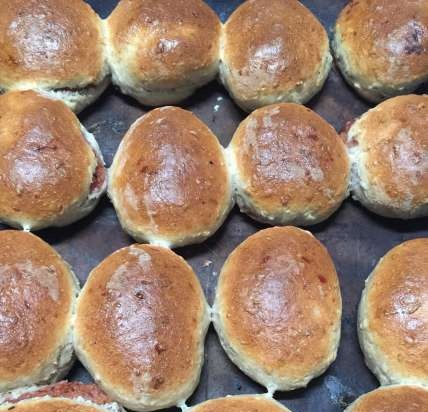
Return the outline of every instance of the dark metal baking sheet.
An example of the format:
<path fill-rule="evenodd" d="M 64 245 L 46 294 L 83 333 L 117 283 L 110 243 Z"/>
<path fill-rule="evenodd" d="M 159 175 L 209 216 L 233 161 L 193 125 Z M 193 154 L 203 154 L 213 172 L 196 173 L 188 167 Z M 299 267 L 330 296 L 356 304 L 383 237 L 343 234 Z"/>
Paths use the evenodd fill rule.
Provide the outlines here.
<path fill-rule="evenodd" d="M 337 359 L 325 374 L 311 382 L 307 388 L 286 393 L 277 393 L 274 397 L 295 412 L 333 412 L 340 411 L 357 396 L 376 387 L 377 381 L 365 366 L 358 344 L 356 330 L 356 310 L 365 279 L 377 261 L 388 249 L 405 240 L 428 235 L 428 219 L 401 221 L 381 218 L 366 211 L 355 202 L 347 200 L 335 215 L 326 222 L 309 228 L 327 247 L 333 258 L 339 273 L 343 299 L 342 339 Z M 37 234 L 55 247 L 72 266 L 83 284 L 91 269 L 112 252 L 134 242 L 121 230 L 112 205 L 105 198 L 91 215 L 72 226 L 41 231 Z M 203 244 L 179 249 L 176 251 L 190 262 L 200 279 L 209 302 L 212 303 L 218 274 L 228 254 L 249 235 L 264 227 L 243 215 L 235 208 L 217 234 Z M 79 116 L 83 123 L 97 138 L 109 167 L 120 140 L 132 122 L 148 110 L 110 86 L 99 101 Z M 215 333 L 211 327 L 207 336 L 205 360 L 201 382 L 189 403 L 193 405 L 205 400 L 230 394 L 262 393 L 264 389 L 245 376 L 229 361 L 221 348 Z M 238 124 L 245 116 L 230 99 L 225 89 L 213 81 L 183 103 L 183 107 L 192 111 L 206 123 L 226 146 Z M 361 114 L 369 108 L 344 82 L 334 67 L 322 92 L 310 102 L 309 106 L 320 114 L 340 130 L 346 122 Z M 331 34 L 331 28 L 340 10 L 346 5 L 346 0 L 302 0 L 316 14 Z M 224 21 L 241 1 L 237 0 L 210 0 L 210 4 Z M 107 17 L 118 0 L 89 0 L 93 7 L 103 17 Z M 87 372 L 77 363 L 68 377 L 72 380 L 91 381 Z"/>

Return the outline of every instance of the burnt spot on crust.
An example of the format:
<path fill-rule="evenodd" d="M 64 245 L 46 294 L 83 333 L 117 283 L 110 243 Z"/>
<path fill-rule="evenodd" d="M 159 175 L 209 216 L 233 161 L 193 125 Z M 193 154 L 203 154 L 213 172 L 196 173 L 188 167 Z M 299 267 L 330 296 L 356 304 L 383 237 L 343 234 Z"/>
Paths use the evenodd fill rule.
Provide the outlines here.
<path fill-rule="evenodd" d="M 9 398 L 5 396 L 5 402 L 12 403 L 16 403 L 28 399 L 47 396 L 74 399 L 80 397 L 98 404 L 104 404 L 111 403 L 112 399 L 107 396 L 96 384 L 85 384 L 78 382 L 73 382 L 63 381 L 55 384 L 48 385 L 32 391 L 24 393 L 15 398 L 11 395 Z"/>

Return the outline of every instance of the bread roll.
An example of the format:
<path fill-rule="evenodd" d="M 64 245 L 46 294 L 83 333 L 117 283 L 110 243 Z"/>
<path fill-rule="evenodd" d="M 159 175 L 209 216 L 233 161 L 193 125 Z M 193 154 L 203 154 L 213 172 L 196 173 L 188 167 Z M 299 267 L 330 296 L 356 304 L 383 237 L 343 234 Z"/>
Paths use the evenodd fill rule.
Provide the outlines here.
<path fill-rule="evenodd" d="M 125 412 L 124 409 L 114 402 L 99 389 L 96 385 L 90 384 L 84 384 L 76 382 L 68 382 L 64 381 L 53 385 L 38 387 L 31 387 L 21 388 L 11 392 L 0 395 L 0 411 L 29 412 L 98 412 L 102 411 L 107 412 Z"/>
<path fill-rule="evenodd" d="M 68 266 L 53 248 L 34 235 L 19 231 L 1 230 L 0 235 L 0 318 L 1 322 L 0 337 L 0 392 L 23 386 L 53 382 L 65 376 L 68 372 L 74 360 L 72 338 L 72 326 L 76 296 L 79 290 L 78 281 Z"/>
<path fill-rule="evenodd" d="M 92 211 L 106 190 L 107 182 L 103 159 L 97 143 L 94 138 L 80 123 L 76 116 L 60 101 L 51 99 L 34 91 L 15 91 L 0 96 L 0 221 L 25 230 L 36 230 L 51 226 L 64 226 L 85 216 Z"/>
<path fill-rule="evenodd" d="M 360 117 L 352 126 L 347 134 L 347 143 L 352 165 L 351 182 L 352 196 L 373 212 L 386 217 L 409 219 L 428 215 L 428 96 L 409 95 L 392 98 L 380 104 Z"/>
<path fill-rule="evenodd" d="M 168 247 L 175 247 L 201 242 L 214 233 L 222 224 L 232 206 L 232 188 L 223 149 L 209 128 L 191 113 L 176 107 L 164 107 L 150 112 L 136 121 L 125 135 L 115 156 L 110 172 L 109 195 L 115 207 L 124 230 L 138 241 L 158 244 Z"/>
<path fill-rule="evenodd" d="M 391 97 L 412 92 L 420 85 L 428 80 L 428 2 L 424 0 L 414 0 L 405 2 L 398 0 L 351 0 L 340 14 L 335 26 L 333 47 L 338 65 L 347 82 L 362 96 L 372 102 L 378 102 Z"/>
<path fill-rule="evenodd" d="M 245 373 L 272 393 L 278 390 L 291 390 L 306 386 L 310 380 L 323 373 L 336 357 L 340 336 L 341 308 L 341 295 L 335 267 L 325 247 L 308 232 L 291 226 L 265 229 L 251 236 L 237 247 L 228 258 L 222 269 L 217 288 L 214 309 L 214 323 L 223 347 L 232 361 Z"/>
<path fill-rule="evenodd" d="M 230 396 L 206 401 L 190 409 L 189 412 L 267 412 L 291 412 L 290 410 L 283 406 L 278 402 L 263 395 L 244 395 L 242 396 Z"/>
<path fill-rule="evenodd" d="M 428 391 L 426 388 L 417 386 L 396 385 L 392 386 L 382 387 L 361 396 L 344 411 L 346 412 L 424 412 L 428 411 Z"/>
<path fill-rule="evenodd" d="M 36 89 L 48 93 L 51 97 L 61 99 L 73 110 L 78 112 L 98 98 L 109 83 L 109 71 L 104 46 L 103 31 L 100 18 L 84 0 L 0 0 L 0 67 L 0 91 Z"/>
<path fill-rule="evenodd" d="M 235 185 L 237 202 L 241 210 L 261 222 L 280 225 L 294 224 L 299 225 L 315 224 L 328 218 L 339 206 L 348 193 L 350 167 L 346 147 L 332 126 L 314 112 L 300 105 L 288 103 L 267 106 L 257 110 L 248 116 L 239 126 L 227 150 Z"/>
<path fill-rule="evenodd" d="M 360 301 L 358 327 L 361 347 L 365 356 L 366 363 L 382 384 L 419 384 L 428 385 L 428 341 L 427 337 L 428 319 L 428 237 L 407 241 L 392 249 L 381 259 L 368 279 Z"/>
<path fill-rule="evenodd" d="M 216 14 L 201 0 L 121 0 L 107 20 L 107 37 L 109 60 L 112 69 L 113 83 L 120 87 L 123 93 L 130 95 L 145 105 L 156 106 L 176 103 L 191 95 L 196 89 L 215 78 L 218 70 L 221 24 Z"/>
<path fill-rule="evenodd" d="M 326 31 L 314 15 L 297 0 L 248 0 L 235 10 L 225 24 L 222 39 L 220 73 L 221 80 L 237 104 L 245 111 L 251 111 L 259 107 L 279 102 L 305 103 L 321 90 L 330 70 L 332 59 L 329 49 L 329 41 Z"/>
<path fill-rule="evenodd" d="M 133 245 L 113 253 L 92 271 L 79 297 L 74 339 L 77 355 L 96 381 L 111 397 L 130 409 L 138 411 L 151 411 L 181 404 L 191 395 L 199 381 L 203 361 L 204 339 L 209 323 L 208 307 L 203 292 L 196 276 L 188 264 L 180 257 L 168 249 L 147 245 Z"/>

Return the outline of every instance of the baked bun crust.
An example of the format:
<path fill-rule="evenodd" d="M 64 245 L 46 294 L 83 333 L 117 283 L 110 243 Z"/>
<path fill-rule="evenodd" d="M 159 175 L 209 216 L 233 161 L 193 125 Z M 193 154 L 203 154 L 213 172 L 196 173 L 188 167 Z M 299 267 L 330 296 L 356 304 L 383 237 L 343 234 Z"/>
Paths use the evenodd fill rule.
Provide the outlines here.
<path fill-rule="evenodd" d="M 237 129 L 227 150 L 235 184 L 237 202 L 241 210 L 258 220 L 267 223 L 281 225 L 291 224 L 300 225 L 314 224 L 326 219 L 337 209 L 348 194 L 350 167 L 345 145 L 332 126 L 314 112 L 303 106 L 290 103 L 272 105 L 256 110 L 245 119 Z"/>
<path fill-rule="evenodd" d="M 344 411 L 346 412 L 424 412 L 428 410 L 428 389 L 418 386 L 395 385 L 393 386 L 382 387 L 361 396 Z"/>
<path fill-rule="evenodd" d="M 407 241 L 392 249 L 383 257 L 367 280 L 362 296 L 359 309 L 359 334 L 360 342 L 368 366 L 383 385 L 400 383 L 428 385 L 428 341 L 427 337 L 428 319 L 428 237 Z"/>
<path fill-rule="evenodd" d="M 33 91 L 15 91 L 0 96 L 0 220 L 12 226 L 29 230 L 35 230 L 51 226 L 63 226 L 79 219 L 91 212 L 106 189 L 106 174 L 101 153 L 93 136 L 86 131 L 77 118 L 61 101 L 50 99 Z"/>
<path fill-rule="evenodd" d="M 406 219 L 419 217 L 428 215 L 428 95 L 409 95 L 392 98 L 382 103 L 366 113 L 352 125 L 347 135 L 347 143 L 352 165 L 351 189 L 353 198 L 361 202 L 366 208 L 382 216 Z"/>
<path fill-rule="evenodd" d="M 424 0 L 405 1 L 405 8 L 401 0 L 351 0 L 340 14 L 335 27 L 333 46 L 337 62 L 346 80 L 361 95 L 372 102 L 378 102 L 387 98 L 412 92 L 420 85 L 428 80 L 428 3 Z"/>
<path fill-rule="evenodd" d="M 297 0 L 248 0 L 236 9 L 225 23 L 222 40 L 220 74 L 223 83 L 235 101 L 243 110 L 250 111 L 262 106 L 279 102 L 305 103 L 321 89 L 328 75 L 332 60 L 329 49 L 329 41 L 326 31 L 314 15 Z"/>
<path fill-rule="evenodd" d="M 0 411 L 33 412 L 97 412 L 101 411 L 108 412 L 125 412 L 119 405 L 115 403 L 103 392 L 95 384 L 85 384 L 78 382 L 71 382 L 63 381 L 52 385 L 38 387 L 36 386 L 22 388 L 6 393 L 0 395 Z"/>
<path fill-rule="evenodd" d="M 70 368 L 74 360 L 72 342 L 72 326 L 75 302 L 79 288 L 77 280 L 68 266 L 53 248 L 34 235 L 19 231 L 1 230 L 0 235 L 0 316 L 1 320 L 0 341 L 0 392 L 26 385 L 54 382 L 64 376 Z"/>
<path fill-rule="evenodd" d="M 48 93 L 53 97 L 60 98 L 75 111 L 79 111 L 97 98 L 108 84 L 108 69 L 100 19 L 87 3 L 81 0 L 0 0 L 0 8 L 2 12 L 0 16 L 0 91 L 38 89 Z"/>
<path fill-rule="evenodd" d="M 113 76 L 113 82 L 121 88 L 122 92 L 132 96 L 143 104 L 155 106 L 175 103 L 189 96 L 199 87 L 215 78 L 218 70 L 221 23 L 214 11 L 201 0 L 121 0 L 107 20 L 108 54 Z"/>
<path fill-rule="evenodd" d="M 189 412 L 267 412 L 289 412 L 291 411 L 274 400 L 262 395 L 245 395 L 243 396 L 230 396 L 206 401 L 190 409 Z"/>
<path fill-rule="evenodd" d="M 341 295 L 335 267 L 325 247 L 308 232 L 291 226 L 265 229 L 251 236 L 237 247 L 228 258 L 220 274 L 214 308 L 214 323 L 222 344 L 229 357 L 242 371 L 272 392 L 279 390 L 290 390 L 306 386 L 311 379 L 323 373 L 336 357 L 340 337 L 341 305 Z"/>
<path fill-rule="evenodd" d="M 209 322 L 208 307 L 203 292 L 196 276 L 188 264 L 180 257 L 168 249 L 149 245 L 133 245 L 113 253 L 92 271 L 78 300 L 77 315 L 75 327 L 75 345 L 77 355 L 99 385 L 112 397 L 130 409 L 138 411 L 151 411 L 180 404 L 191 395 L 198 383 L 203 360 L 204 340 Z"/>
<path fill-rule="evenodd" d="M 224 150 L 209 128 L 190 112 L 176 107 L 164 107 L 150 112 L 139 119 L 132 125 L 122 141 L 110 169 L 109 194 L 115 207 L 124 230 L 130 234 L 138 241 L 154 243 L 169 247 L 175 247 L 203 241 L 220 227 L 232 206 L 232 188 L 224 154 Z"/>

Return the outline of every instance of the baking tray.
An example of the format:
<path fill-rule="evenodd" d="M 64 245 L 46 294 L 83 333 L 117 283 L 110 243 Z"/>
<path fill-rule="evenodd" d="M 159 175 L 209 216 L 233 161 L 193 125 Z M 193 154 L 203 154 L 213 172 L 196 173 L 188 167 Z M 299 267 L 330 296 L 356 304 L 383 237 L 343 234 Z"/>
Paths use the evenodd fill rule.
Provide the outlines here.
<path fill-rule="evenodd" d="M 392 247 L 405 240 L 428 235 L 428 219 L 401 221 L 382 218 L 367 211 L 351 200 L 347 200 L 333 216 L 325 222 L 309 228 L 317 238 L 326 245 L 334 260 L 340 279 L 343 301 L 342 337 L 337 359 L 325 374 L 311 382 L 307 388 L 290 392 L 276 393 L 275 398 L 295 412 L 332 412 L 341 411 L 359 395 L 373 389 L 379 384 L 366 367 L 358 343 L 356 330 L 357 308 L 364 281 L 382 255 Z M 68 261 L 83 284 L 90 270 L 112 252 L 134 242 L 120 228 L 114 209 L 108 199 L 104 198 L 94 212 L 86 218 L 66 228 L 53 228 L 36 233 L 53 246 Z M 181 255 L 192 265 L 202 284 L 209 303 L 213 301 L 218 274 L 227 256 L 236 246 L 250 235 L 266 226 L 255 222 L 241 213 L 235 207 L 224 224 L 214 236 L 201 244 L 177 249 L 177 253 Z M 122 138 L 132 122 L 149 110 L 127 97 L 111 86 L 96 103 L 78 116 L 83 123 L 97 138 L 108 167 Z M 189 401 L 190 405 L 221 396 L 236 394 L 262 393 L 266 390 L 248 378 L 229 361 L 222 349 L 214 330 L 210 326 L 205 347 L 205 362 L 199 387 Z M 212 82 L 180 105 L 192 111 L 210 127 L 225 147 L 228 143 L 235 129 L 245 115 L 230 99 L 225 89 L 216 82 Z M 337 69 L 333 67 L 325 87 L 308 105 L 333 125 L 337 130 L 341 130 L 346 123 L 367 110 L 370 106 L 358 97 L 344 82 Z M 338 14 L 347 2 L 346 0 L 302 0 L 304 4 L 312 10 L 331 34 L 331 29 Z M 208 0 L 223 22 L 242 1 L 236 0 Z M 107 17 L 118 0 L 91 0 L 88 1 L 103 18 Z M 76 363 L 67 379 L 90 382 L 91 378 L 80 364 Z M 177 411 L 173 408 L 167 411 Z"/>

